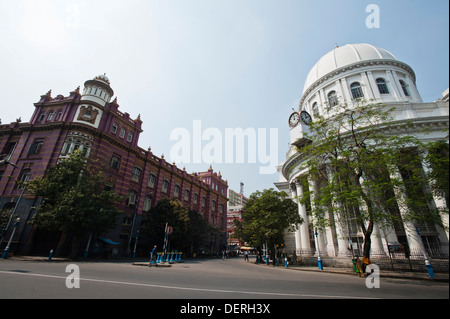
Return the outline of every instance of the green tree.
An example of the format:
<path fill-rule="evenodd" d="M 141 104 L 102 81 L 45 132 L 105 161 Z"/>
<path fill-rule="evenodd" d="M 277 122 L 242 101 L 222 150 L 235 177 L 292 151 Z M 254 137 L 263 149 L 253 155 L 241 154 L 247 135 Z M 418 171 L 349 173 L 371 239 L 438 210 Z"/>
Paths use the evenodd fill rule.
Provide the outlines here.
<path fill-rule="evenodd" d="M 364 238 L 363 256 L 370 257 L 371 239 L 375 223 L 391 225 L 396 221 L 407 220 L 416 225 L 425 220 L 439 221 L 439 216 L 429 210 L 429 198 L 424 190 L 426 182 L 420 172 L 423 146 L 418 139 L 408 132 L 409 124 L 398 127 L 392 120 L 392 110 L 383 105 L 358 101 L 356 107 L 348 107 L 342 104 L 326 109 L 326 117 L 318 116 L 310 126 L 308 137 L 311 142 L 297 150 L 307 159 L 305 162 L 312 180 L 316 181 L 317 188 L 314 193 L 306 192 L 300 200 L 303 204 L 312 201 L 312 218 L 316 227 L 320 228 L 339 223 L 343 229 L 347 228 L 347 234 L 350 238 L 354 225 L 362 231 Z M 395 195 L 400 193 L 408 194 L 402 199 Z"/>
<path fill-rule="evenodd" d="M 267 242 L 270 248 L 275 244 L 284 244 L 284 235 L 287 230 L 294 231 L 303 221 L 298 213 L 298 207 L 285 192 L 279 192 L 271 188 L 271 189 L 256 192 L 252 194 L 243 209 L 242 216 L 242 221 L 235 219 L 235 236 L 239 238 L 243 241 L 255 247 L 260 247 Z"/>
<path fill-rule="evenodd" d="M 97 162 L 93 161 L 89 163 L 82 152 L 75 152 L 71 157 L 60 160 L 56 165 L 48 170 L 45 176 L 38 177 L 28 183 L 27 190 L 35 195 L 43 198 L 41 205 L 37 208 L 37 212 L 33 217 L 31 223 L 42 229 L 60 231 L 73 237 L 71 257 L 75 259 L 82 236 L 92 232 L 97 234 L 109 231 L 115 226 L 116 220 L 120 212 L 115 206 L 122 198 L 112 191 L 106 190 L 103 174 Z"/>
<path fill-rule="evenodd" d="M 218 227 L 208 224 L 207 220 L 198 212 L 194 210 L 190 210 L 182 205 L 178 199 L 174 198 L 169 199 L 167 198 L 159 201 L 150 211 L 145 214 L 145 223 L 140 232 L 150 241 L 151 245 L 157 244 L 160 250 L 163 247 L 164 233 L 166 223 L 173 228 L 173 233 L 169 236 L 170 244 L 169 250 L 176 249 L 179 251 L 194 253 L 209 246 L 211 237 L 220 238 L 222 232 Z"/>
<path fill-rule="evenodd" d="M 170 199 L 163 199 L 159 201 L 156 206 L 146 213 L 146 220 L 145 227 L 142 228 L 142 232 L 145 237 L 157 244 L 159 248 L 162 248 L 166 223 L 173 228 L 173 232 L 170 236 L 171 247 L 178 249 L 180 249 L 184 239 L 187 235 L 189 218 L 189 212 L 188 208 L 182 206 L 181 202 L 177 199 L 174 198 Z"/>

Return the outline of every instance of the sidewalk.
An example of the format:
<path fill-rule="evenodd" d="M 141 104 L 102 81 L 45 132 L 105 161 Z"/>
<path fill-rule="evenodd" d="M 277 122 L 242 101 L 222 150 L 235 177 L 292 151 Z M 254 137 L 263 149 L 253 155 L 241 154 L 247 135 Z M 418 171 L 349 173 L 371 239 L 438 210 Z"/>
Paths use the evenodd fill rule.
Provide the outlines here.
<path fill-rule="evenodd" d="M 380 277 L 391 278 L 405 279 L 420 280 L 426 280 L 436 282 L 449 282 L 449 273 L 435 273 L 435 278 L 430 278 L 428 272 L 421 272 L 399 271 L 380 270 Z M 288 267 L 283 266 L 279 265 L 278 268 L 283 268 L 287 270 L 318 272 L 328 273 L 343 274 L 357 276 L 357 274 L 351 268 L 329 267 L 323 267 L 323 270 L 321 270 L 317 267 L 297 265 L 288 265 Z M 264 264 L 259 264 L 268 267 L 276 267 L 271 264 L 268 265 Z"/>

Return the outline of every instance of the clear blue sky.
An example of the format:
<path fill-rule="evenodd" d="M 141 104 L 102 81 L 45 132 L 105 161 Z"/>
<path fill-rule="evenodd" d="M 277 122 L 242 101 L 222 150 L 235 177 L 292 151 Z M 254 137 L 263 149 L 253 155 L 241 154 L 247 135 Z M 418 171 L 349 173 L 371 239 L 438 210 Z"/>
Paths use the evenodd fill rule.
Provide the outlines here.
<path fill-rule="evenodd" d="M 0 118 L 4 125 L 21 116 L 23 121 L 29 120 L 40 95 L 52 89 L 53 95 L 65 95 L 96 75 L 106 73 L 110 80 L 122 112 L 128 112 L 134 119 L 140 113 L 144 130 L 138 144 L 145 149 L 150 146 L 155 154 L 168 156 L 175 142 L 170 140 L 170 134 L 175 127 L 192 131 L 193 120 L 201 120 L 202 128 L 215 128 L 224 133 L 226 128 L 252 128 L 278 129 L 278 161 L 284 161 L 289 139 L 287 121 L 293 107 L 297 109 L 307 74 L 320 57 L 333 49 L 334 44 L 367 43 L 386 49 L 413 68 L 417 77 L 417 85 L 424 101 L 435 101 L 449 85 L 449 2 L 445 0 L 414 1 L 310 0 L 97 0 L 93 1 L 29 0 L 0 0 L 0 94 Z M 245 183 L 245 194 L 271 187 L 278 179 L 277 174 L 261 175 L 258 168 L 261 164 L 212 163 L 213 169 L 220 170 L 230 187 L 238 191 L 240 181 Z M 380 29 L 366 28 L 366 6 L 372 3 L 380 7 Z M 210 163 L 178 164 L 190 172 L 206 170 Z"/>

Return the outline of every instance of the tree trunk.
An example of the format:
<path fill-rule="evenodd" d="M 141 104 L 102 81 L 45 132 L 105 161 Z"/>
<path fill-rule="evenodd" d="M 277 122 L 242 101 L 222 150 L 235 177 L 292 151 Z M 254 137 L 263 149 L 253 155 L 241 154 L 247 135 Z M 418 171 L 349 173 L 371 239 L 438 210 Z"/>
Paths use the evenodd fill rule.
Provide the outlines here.
<path fill-rule="evenodd" d="M 73 235 L 72 244 L 71 252 L 69 258 L 72 259 L 77 259 L 77 257 L 81 240 L 81 237 L 78 235 Z"/>

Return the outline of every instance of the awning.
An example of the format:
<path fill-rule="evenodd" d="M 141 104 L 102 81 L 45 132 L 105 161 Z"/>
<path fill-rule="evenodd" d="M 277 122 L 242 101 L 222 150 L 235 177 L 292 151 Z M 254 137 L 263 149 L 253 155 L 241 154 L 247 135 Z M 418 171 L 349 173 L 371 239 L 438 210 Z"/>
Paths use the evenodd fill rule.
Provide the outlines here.
<path fill-rule="evenodd" d="M 98 237 L 96 238 L 108 244 L 113 245 L 120 245 L 120 243 L 114 242 L 111 240 L 106 238 Z"/>

